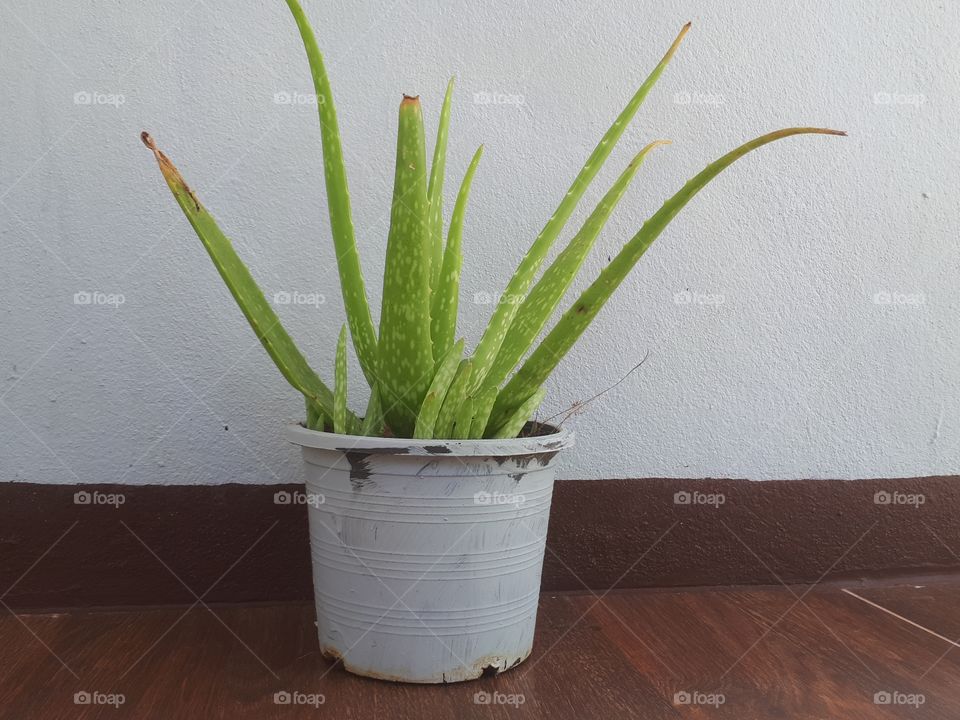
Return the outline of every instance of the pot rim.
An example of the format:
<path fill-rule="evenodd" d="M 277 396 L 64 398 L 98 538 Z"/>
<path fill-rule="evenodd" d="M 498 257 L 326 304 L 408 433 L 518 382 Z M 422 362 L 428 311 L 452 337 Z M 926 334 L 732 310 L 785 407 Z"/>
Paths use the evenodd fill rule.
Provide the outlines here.
<path fill-rule="evenodd" d="M 341 452 L 396 455 L 419 455 L 437 457 L 451 456 L 509 457 L 548 453 L 555 453 L 574 444 L 575 432 L 565 428 L 556 428 L 552 434 L 508 439 L 479 439 L 465 440 L 394 438 L 347 435 L 306 429 L 301 423 L 287 423 L 284 429 L 285 440 L 302 447 Z"/>

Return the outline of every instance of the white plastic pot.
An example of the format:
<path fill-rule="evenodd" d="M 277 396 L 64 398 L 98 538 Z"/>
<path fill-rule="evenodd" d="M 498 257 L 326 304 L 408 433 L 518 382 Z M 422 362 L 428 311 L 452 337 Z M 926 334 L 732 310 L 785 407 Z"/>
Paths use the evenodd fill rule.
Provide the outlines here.
<path fill-rule="evenodd" d="M 573 444 L 573 433 L 563 430 L 544 436 L 505 440 L 442 441 L 359 437 L 311 431 L 299 425 L 289 425 L 285 437 L 302 448 L 306 471 L 306 487 L 320 650 L 355 674 L 391 680 L 420 683 L 456 682 L 506 670 L 520 663 L 531 653 L 557 452 Z"/>

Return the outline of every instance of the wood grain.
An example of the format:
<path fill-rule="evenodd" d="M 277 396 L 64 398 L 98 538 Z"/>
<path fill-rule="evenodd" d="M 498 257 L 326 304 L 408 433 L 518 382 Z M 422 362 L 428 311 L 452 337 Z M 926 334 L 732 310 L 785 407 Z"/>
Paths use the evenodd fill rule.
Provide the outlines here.
<path fill-rule="evenodd" d="M 157 608 L 107 612 L 85 611 L 0 616 L 0 718 L 126 718 L 170 720 L 201 718 L 357 718 L 606 718 L 852 719 L 923 718 L 953 720 L 960 716 L 960 653 L 942 655 L 948 644 L 833 587 L 768 588 L 543 594 L 535 652 L 523 665 L 501 676 L 447 686 L 407 686 L 353 677 L 318 655 L 312 607 L 302 604 Z M 955 584 L 926 590 L 924 622 L 960 623 Z M 118 707 L 74 705 L 74 692 L 122 693 L 126 701 Z M 876 705 L 873 694 L 884 691 L 925 696 L 918 707 Z M 318 706 L 275 704 L 273 694 L 286 691 L 324 697 Z M 873 597 L 902 598 L 901 610 L 909 613 L 912 600 L 901 589 L 873 588 Z M 704 701 L 723 695 L 723 704 L 684 703 L 682 692 Z"/>

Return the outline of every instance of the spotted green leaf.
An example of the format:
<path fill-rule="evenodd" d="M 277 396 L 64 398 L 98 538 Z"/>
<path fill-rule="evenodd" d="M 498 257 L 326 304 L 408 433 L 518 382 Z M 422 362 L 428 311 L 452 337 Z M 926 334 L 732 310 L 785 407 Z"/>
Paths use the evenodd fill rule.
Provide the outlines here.
<path fill-rule="evenodd" d="M 488 421 L 498 394 L 498 388 L 494 386 L 489 386 L 480 390 L 473 398 L 473 418 L 470 433 L 470 437 L 475 438 L 483 438 L 484 436 Z"/>
<path fill-rule="evenodd" d="M 495 438 L 516 438 L 545 398 L 546 388 L 539 388 L 528 398 L 511 411 L 500 425 L 493 431 L 490 437 Z"/>
<path fill-rule="evenodd" d="M 285 0 L 297 24 L 308 59 L 316 95 L 320 124 L 324 172 L 331 229 L 340 278 L 341 292 L 356 353 L 366 380 L 372 385 L 376 378 L 377 354 L 377 340 L 367 298 L 364 280 L 356 245 L 349 192 L 337 118 L 332 92 L 325 65 L 312 28 L 298 0 Z"/>
<path fill-rule="evenodd" d="M 454 85 L 454 77 L 448 83 L 441 111 L 430 174 L 428 188 L 429 218 L 431 249 L 431 288 L 435 289 L 439 280 L 443 256 L 443 214 L 442 209 L 447 143 L 449 127 L 451 101 Z"/>
<path fill-rule="evenodd" d="M 454 424 L 462 405 L 467 398 L 467 390 L 473 368 L 473 360 L 468 358 L 461 361 L 455 377 L 448 390 L 435 425 L 434 437 L 448 439 L 452 437 Z"/>
<path fill-rule="evenodd" d="M 776 140 L 799 134 L 811 134 L 842 135 L 846 133 L 826 129 L 801 127 L 779 130 L 751 140 L 716 160 L 690 180 L 651 217 L 564 314 L 555 326 L 503 389 L 496 403 L 491 419 L 492 425 L 502 424 L 541 387 L 549 375 L 592 321 L 603 306 L 641 257 L 669 223 L 690 200 L 714 178 L 737 160 L 753 150 Z"/>
<path fill-rule="evenodd" d="M 462 338 L 453 346 L 441 360 L 418 414 L 413 438 L 426 439 L 435 437 L 435 431 L 436 421 L 447 394 L 449 388 L 456 375 L 464 350 L 465 342 Z"/>
<path fill-rule="evenodd" d="M 378 375 L 386 422 L 398 437 L 411 437 L 416 423 L 416 414 L 430 385 L 434 372 L 430 327 L 429 261 L 430 257 L 424 128 L 419 98 L 404 96 L 400 106 L 394 190 L 384 275 L 379 342 L 380 361 Z"/>
<path fill-rule="evenodd" d="M 207 251 L 220 275 L 258 338 L 277 367 L 290 384 L 318 406 L 319 410 L 328 416 L 333 415 L 333 393 L 320 379 L 306 361 L 294 342 L 290 337 L 246 266 L 237 254 L 233 246 L 168 157 L 158 149 L 150 135 L 145 132 L 141 136 L 142 141 L 153 153 L 165 180 L 181 209 Z"/>
<path fill-rule="evenodd" d="M 359 434 L 363 436 L 378 436 L 382 434 L 384 426 L 382 411 L 380 404 L 380 394 L 378 385 L 375 383 L 371 390 L 366 411 L 363 417 Z"/>
<path fill-rule="evenodd" d="M 641 150 L 598 204 L 579 231 L 537 282 L 522 303 L 485 381 L 489 385 L 499 385 L 529 349 L 548 320 L 579 271 L 584 261 L 611 214 L 623 196 L 647 154 L 654 148 L 669 143 L 669 141 L 654 141 Z"/>
<path fill-rule="evenodd" d="M 437 363 L 447 353 L 455 337 L 460 288 L 459 284 L 462 261 L 462 239 L 464 220 L 474 175 L 483 152 L 483 146 L 479 147 L 472 159 L 461 184 L 451 220 L 448 238 L 443 257 L 442 269 L 432 298 L 431 331 L 434 355 Z"/>
<path fill-rule="evenodd" d="M 346 326 L 342 326 L 338 339 L 335 357 L 335 376 L 334 393 L 333 424 L 334 432 L 340 434 L 348 434 L 352 429 L 348 426 L 347 413 L 347 373 L 346 350 Z"/>
<path fill-rule="evenodd" d="M 528 250 L 508 284 L 502 300 L 497 305 L 486 329 L 474 354 L 475 368 L 472 378 L 472 388 L 476 388 L 483 384 L 519 307 L 518 299 L 524 296 L 538 269 L 578 203 L 616 145 L 628 125 L 674 55 L 682 39 L 689 29 L 691 23 L 686 23 L 666 53 L 604 135 L 576 177 L 556 210 Z"/>
<path fill-rule="evenodd" d="M 453 439 L 465 440 L 471 437 L 472 422 L 474 415 L 474 402 L 472 398 L 467 398 L 461 405 L 456 415 L 452 429 L 450 434 Z"/>

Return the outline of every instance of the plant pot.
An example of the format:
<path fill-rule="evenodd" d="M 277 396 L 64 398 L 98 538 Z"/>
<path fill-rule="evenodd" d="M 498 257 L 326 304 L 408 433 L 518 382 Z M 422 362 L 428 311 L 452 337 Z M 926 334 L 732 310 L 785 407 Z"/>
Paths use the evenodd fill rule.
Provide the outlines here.
<path fill-rule="evenodd" d="M 355 674 L 389 680 L 420 683 L 458 682 L 504 671 L 525 660 L 532 648 L 557 452 L 573 444 L 573 433 L 562 429 L 547 435 L 506 440 L 421 440 L 349 436 L 308 430 L 300 425 L 288 425 L 286 439 L 301 446 L 306 469 L 306 486 L 318 634 L 322 652 Z"/>

